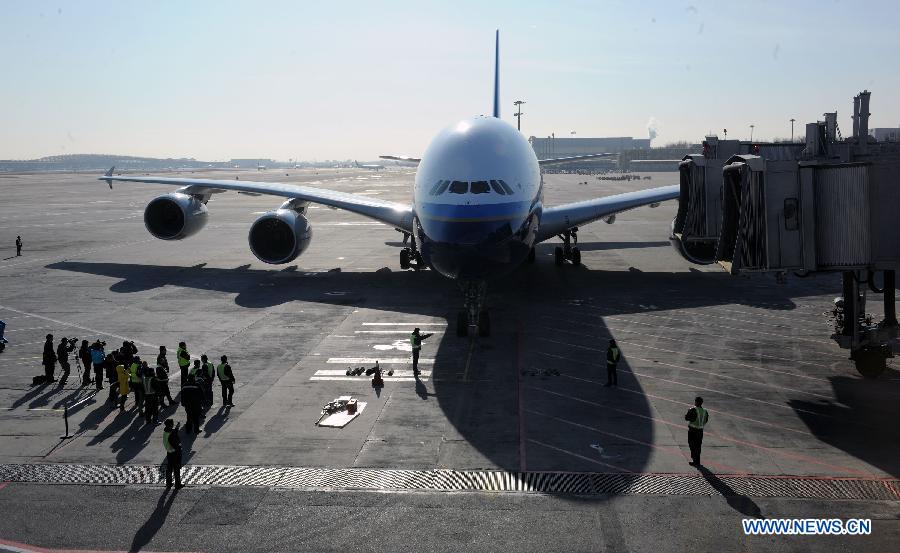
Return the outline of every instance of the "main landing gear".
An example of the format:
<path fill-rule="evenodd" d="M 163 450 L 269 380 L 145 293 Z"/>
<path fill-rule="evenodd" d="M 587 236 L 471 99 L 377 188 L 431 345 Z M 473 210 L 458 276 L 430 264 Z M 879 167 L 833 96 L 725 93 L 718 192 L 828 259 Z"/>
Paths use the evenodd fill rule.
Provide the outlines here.
<path fill-rule="evenodd" d="M 486 290 L 487 286 L 486 282 L 482 281 L 468 281 L 459 283 L 464 295 L 464 309 L 458 313 L 457 322 L 457 336 L 462 337 L 468 336 L 468 331 L 470 326 L 477 327 L 478 336 L 487 338 L 490 334 L 490 321 L 489 314 L 485 307 Z"/>
<path fill-rule="evenodd" d="M 410 246 L 400 250 L 400 266 L 402 270 L 407 270 L 411 268 L 418 271 L 424 268 L 425 264 L 420 253 L 416 248 L 415 241 L 409 240 Z M 404 245 L 406 242 L 408 234 L 404 233 Z"/>
<path fill-rule="evenodd" d="M 559 238 L 563 240 L 563 246 L 555 248 L 554 254 L 556 266 L 563 266 L 566 260 L 570 261 L 573 265 L 577 266 L 581 264 L 581 253 L 575 244 L 577 244 L 577 236 L 578 228 L 574 227 L 559 235 Z"/>

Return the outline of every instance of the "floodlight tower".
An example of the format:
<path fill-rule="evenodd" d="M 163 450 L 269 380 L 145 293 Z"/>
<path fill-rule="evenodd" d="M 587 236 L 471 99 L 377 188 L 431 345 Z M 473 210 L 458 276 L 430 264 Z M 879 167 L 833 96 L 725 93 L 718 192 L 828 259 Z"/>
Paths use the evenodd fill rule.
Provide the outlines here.
<path fill-rule="evenodd" d="M 521 117 L 523 113 L 521 110 L 521 106 L 527 102 L 521 100 L 517 100 L 513 102 L 516 107 L 517 112 L 513 114 L 517 119 L 517 130 L 521 131 Z"/>

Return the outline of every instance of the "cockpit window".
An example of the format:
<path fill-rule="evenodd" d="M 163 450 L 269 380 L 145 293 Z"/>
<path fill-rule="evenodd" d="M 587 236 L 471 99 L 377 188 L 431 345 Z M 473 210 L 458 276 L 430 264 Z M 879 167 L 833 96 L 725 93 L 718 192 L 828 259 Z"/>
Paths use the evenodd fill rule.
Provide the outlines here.
<path fill-rule="evenodd" d="M 461 194 L 465 194 L 468 190 L 468 182 L 462 181 L 453 181 L 449 186 L 450 193 Z"/>
<path fill-rule="evenodd" d="M 471 184 L 471 194 L 482 194 L 489 193 L 490 189 L 489 185 L 487 181 L 473 181 Z"/>
<path fill-rule="evenodd" d="M 504 180 L 500 180 L 498 181 L 505 191 L 510 195 L 514 194 L 514 192 Z"/>
<path fill-rule="evenodd" d="M 434 186 L 430 192 L 430 195 L 435 196 L 439 195 L 444 193 L 450 184 L 451 181 L 447 180 L 441 180 Z"/>
<path fill-rule="evenodd" d="M 491 188 L 498 194 L 502 195 L 506 195 L 506 193 L 497 180 L 491 180 L 490 183 Z"/>

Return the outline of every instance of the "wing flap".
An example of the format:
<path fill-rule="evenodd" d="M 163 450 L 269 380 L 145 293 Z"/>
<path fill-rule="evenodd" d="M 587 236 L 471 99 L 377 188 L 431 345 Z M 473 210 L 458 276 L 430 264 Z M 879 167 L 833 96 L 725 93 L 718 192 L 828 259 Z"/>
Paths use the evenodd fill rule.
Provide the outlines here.
<path fill-rule="evenodd" d="M 546 208 L 543 212 L 537 238 L 538 242 L 544 241 L 573 227 L 584 225 L 602 218 L 642 206 L 678 198 L 680 189 L 680 185 L 672 185 L 663 187 L 619 194 L 611 196 Z"/>

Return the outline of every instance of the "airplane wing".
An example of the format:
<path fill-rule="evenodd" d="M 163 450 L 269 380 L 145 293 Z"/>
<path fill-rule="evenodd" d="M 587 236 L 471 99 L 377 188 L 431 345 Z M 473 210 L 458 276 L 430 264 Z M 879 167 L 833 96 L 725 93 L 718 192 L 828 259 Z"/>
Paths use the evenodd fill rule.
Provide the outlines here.
<path fill-rule="evenodd" d="M 638 207 L 678 198 L 680 190 L 680 184 L 620 194 L 611 196 L 545 208 L 542 216 L 537 238 L 537 242 L 541 242 L 559 234 L 573 227 L 581 226 L 605 217 Z"/>
<path fill-rule="evenodd" d="M 412 211 L 410 206 L 378 199 L 366 196 L 287 183 L 232 180 L 177 178 L 150 176 L 114 176 L 111 169 L 97 180 L 105 180 L 112 188 L 112 181 L 151 183 L 188 187 L 184 192 L 188 194 L 206 194 L 224 191 L 234 191 L 251 195 L 265 194 L 306 201 L 359 214 L 393 226 L 401 230 L 412 232 Z"/>
<path fill-rule="evenodd" d="M 412 157 L 404 156 L 384 155 L 380 155 L 379 158 L 384 159 L 397 161 L 401 161 L 413 163 L 419 163 L 422 159 Z"/>
<path fill-rule="evenodd" d="M 559 158 L 543 159 L 538 160 L 540 166 L 552 165 L 595 158 L 614 156 L 620 155 L 615 153 L 598 153 L 596 154 L 586 154 Z"/>

